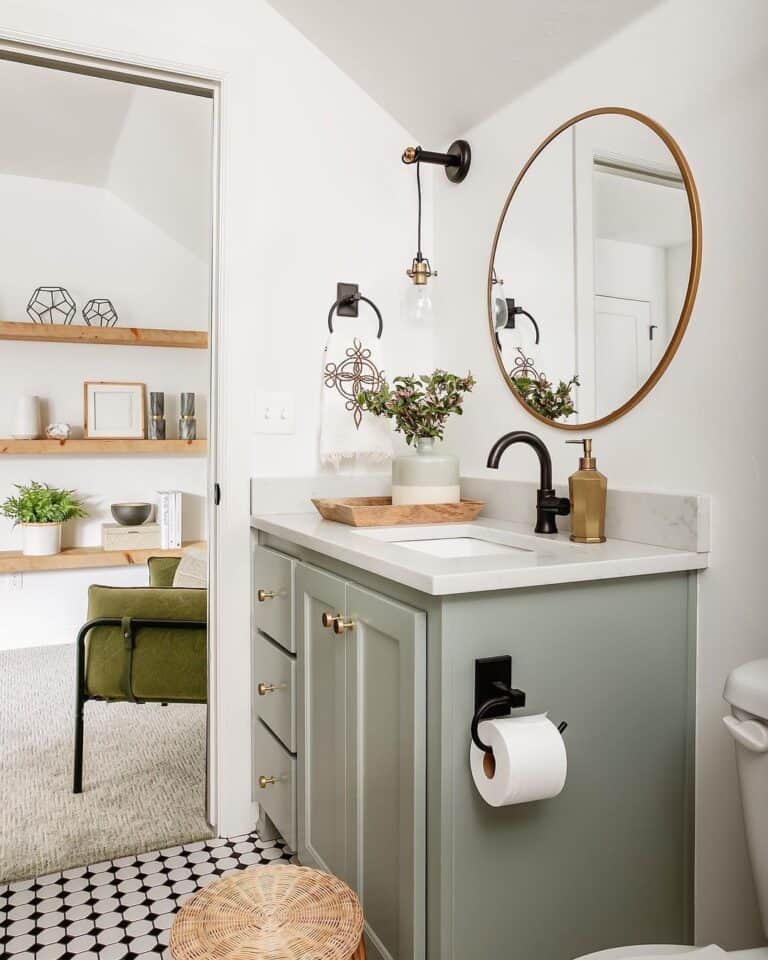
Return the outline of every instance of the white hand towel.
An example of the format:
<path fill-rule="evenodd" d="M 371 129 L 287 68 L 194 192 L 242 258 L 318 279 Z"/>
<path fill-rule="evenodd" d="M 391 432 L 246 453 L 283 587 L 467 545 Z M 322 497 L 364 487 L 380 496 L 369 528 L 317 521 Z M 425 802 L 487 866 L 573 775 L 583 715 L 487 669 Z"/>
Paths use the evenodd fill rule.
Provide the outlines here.
<path fill-rule="evenodd" d="M 390 459 L 392 454 L 392 432 L 388 420 L 363 411 L 357 401 L 357 395 L 363 390 L 376 390 L 386 381 L 380 340 L 364 341 L 360 338 L 351 338 L 338 332 L 329 336 L 323 355 L 322 368 L 322 383 L 320 455 L 321 463 L 340 467 L 357 463 L 379 464 Z"/>

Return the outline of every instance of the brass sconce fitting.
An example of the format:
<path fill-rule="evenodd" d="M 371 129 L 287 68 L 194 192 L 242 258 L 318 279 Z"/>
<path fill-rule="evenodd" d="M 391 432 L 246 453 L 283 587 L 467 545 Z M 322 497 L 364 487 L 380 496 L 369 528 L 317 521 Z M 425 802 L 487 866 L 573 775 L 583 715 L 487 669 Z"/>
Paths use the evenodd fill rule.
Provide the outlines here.
<path fill-rule="evenodd" d="M 430 277 L 439 275 L 436 270 L 432 271 L 429 261 L 425 259 L 414 258 L 412 262 L 412 266 L 406 270 L 407 276 L 417 285 L 426 285 Z"/>

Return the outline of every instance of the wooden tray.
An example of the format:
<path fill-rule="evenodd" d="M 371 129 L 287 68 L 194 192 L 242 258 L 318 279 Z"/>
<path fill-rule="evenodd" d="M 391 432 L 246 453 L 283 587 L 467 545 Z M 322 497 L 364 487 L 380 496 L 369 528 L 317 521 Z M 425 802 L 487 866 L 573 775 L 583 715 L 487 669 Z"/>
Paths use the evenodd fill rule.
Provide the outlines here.
<path fill-rule="evenodd" d="M 392 505 L 391 497 L 361 497 L 359 498 L 327 499 L 312 499 L 313 504 L 324 519 L 359 527 L 368 526 L 383 526 L 417 524 L 454 523 L 468 522 L 474 520 L 485 505 L 485 501 L 473 500 L 463 500 L 457 503 Z"/>

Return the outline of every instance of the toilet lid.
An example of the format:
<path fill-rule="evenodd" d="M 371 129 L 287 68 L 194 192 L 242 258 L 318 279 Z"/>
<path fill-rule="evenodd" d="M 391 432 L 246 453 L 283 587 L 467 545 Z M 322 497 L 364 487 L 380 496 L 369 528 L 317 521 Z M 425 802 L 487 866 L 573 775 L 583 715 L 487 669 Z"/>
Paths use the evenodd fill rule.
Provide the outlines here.
<path fill-rule="evenodd" d="M 577 960 L 631 960 L 631 958 L 642 958 L 655 956 L 664 957 L 688 954 L 698 949 L 692 946 L 678 945 L 643 945 L 629 946 L 601 951 L 577 958 Z"/>
<path fill-rule="evenodd" d="M 577 960 L 631 960 L 631 958 L 641 958 L 657 956 L 665 957 L 695 953 L 701 949 L 692 946 L 674 945 L 639 945 L 601 951 L 577 958 Z M 743 951 L 727 952 L 728 960 L 768 960 L 768 946 Z"/>

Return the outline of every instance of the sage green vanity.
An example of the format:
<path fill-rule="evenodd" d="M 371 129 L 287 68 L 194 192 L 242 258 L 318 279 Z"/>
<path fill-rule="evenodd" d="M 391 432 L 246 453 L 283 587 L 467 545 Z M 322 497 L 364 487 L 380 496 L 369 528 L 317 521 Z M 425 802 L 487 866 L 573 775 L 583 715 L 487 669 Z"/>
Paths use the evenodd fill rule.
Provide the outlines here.
<path fill-rule="evenodd" d="M 355 551 L 345 553 L 327 523 L 329 550 L 312 549 L 294 521 L 255 517 L 253 535 L 253 798 L 305 864 L 333 872 L 356 889 L 364 908 L 369 957 L 397 960 L 473 960 L 477 958 L 564 960 L 618 944 L 690 942 L 692 934 L 693 738 L 694 642 L 697 562 L 687 570 L 465 592 L 430 593 L 368 569 Z M 476 659 L 505 654 L 512 656 L 512 684 L 527 691 L 527 713 L 548 711 L 555 722 L 567 721 L 568 776 L 563 792 L 555 799 L 496 809 L 485 804 L 474 787 L 468 762 Z"/>

